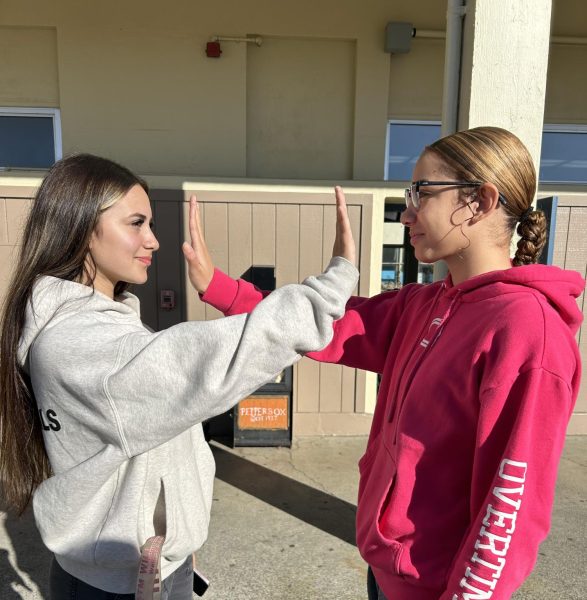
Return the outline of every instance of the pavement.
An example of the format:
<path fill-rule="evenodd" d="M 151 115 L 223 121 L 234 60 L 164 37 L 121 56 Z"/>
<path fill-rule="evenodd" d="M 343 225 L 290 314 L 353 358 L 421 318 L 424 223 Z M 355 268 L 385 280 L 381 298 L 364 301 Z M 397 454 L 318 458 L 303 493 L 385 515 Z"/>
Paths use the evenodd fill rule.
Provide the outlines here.
<path fill-rule="evenodd" d="M 365 447 L 366 437 L 298 438 L 292 448 L 231 448 L 212 441 L 217 467 L 217 474 L 209 539 L 198 555 L 199 569 L 211 579 L 211 587 L 204 597 L 209 600 L 366 600 L 366 567 L 354 543 L 354 518 L 358 476 L 356 464 Z M 513 600 L 584 600 L 587 596 L 586 552 L 587 548 L 587 436 L 569 436 L 567 440 L 559 474 L 551 534 L 541 547 L 536 568 L 521 589 L 513 596 Z M 18 519 L 0 513 L 0 600 L 27 600 L 48 599 L 47 584 L 50 554 L 42 545 L 30 514 Z"/>

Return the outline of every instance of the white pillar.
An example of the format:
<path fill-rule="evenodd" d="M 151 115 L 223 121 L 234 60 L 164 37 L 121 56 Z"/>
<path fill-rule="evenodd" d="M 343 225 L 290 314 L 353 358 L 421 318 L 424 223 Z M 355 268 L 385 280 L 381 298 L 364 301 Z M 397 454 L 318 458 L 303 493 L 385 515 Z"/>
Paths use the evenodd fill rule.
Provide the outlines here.
<path fill-rule="evenodd" d="M 464 28 L 460 101 L 459 110 L 459 130 L 484 125 L 500 126 L 515 133 L 529 149 L 538 173 L 543 123 L 550 35 L 552 0 L 468 0 Z"/>
<path fill-rule="evenodd" d="M 544 112 L 551 22 L 552 0 L 466 0 L 462 46 L 460 88 L 458 112 L 458 131 L 479 126 L 498 126 L 510 130 L 520 138 L 531 154 L 538 175 Z M 443 263 L 435 266 L 435 280 L 446 276 L 446 267 Z M 447 47 L 451 43 L 447 36 Z"/>

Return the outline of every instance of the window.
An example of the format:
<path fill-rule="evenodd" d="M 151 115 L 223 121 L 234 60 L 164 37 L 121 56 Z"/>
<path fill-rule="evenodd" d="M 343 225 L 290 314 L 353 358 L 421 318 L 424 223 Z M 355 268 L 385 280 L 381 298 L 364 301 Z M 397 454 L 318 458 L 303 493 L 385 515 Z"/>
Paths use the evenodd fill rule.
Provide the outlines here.
<path fill-rule="evenodd" d="M 414 166 L 425 147 L 439 138 L 441 134 L 441 123 L 436 121 L 389 121 L 388 125 L 386 146 L 385 179 L 397 181 L 411 181 Z M 407 263 L 411 264 L 415 259 L 409 259 L 409 255 L 413 255 L 413 251 L 397 245 L 384 245 L 383 250 L 382 279 L 382 291 L 397 289 L 409 281 L 416 280 L 420 283 L 430 283 L 433 279 L 433 266 L 416 262 L 406 268 Z M 384 217 L 385 223 L 399 223 L 401 213 L 405 208 L 405 204 L 386 204 Z"/>
<path fill-rule="evenodd" d="M 46 108 L 23 108 L 5 107 L 0 109 L 0 169 L 44 169 L 50 167 L 54 162 L 62 157 L 60 116 L 58 109 Z"/>
<path fill-rule="evenodd" d="M 404 249 L 400 246 L 385 245 L 383 248 L 382 275 L 381 290 L 384 291 L 402 288 L 404 278 L 403 274 L 404 268 Z"/>
<path fill-rule="evenodd" d="M 425 146 L 438 139 L 441 134 L 441 124 L 437 121 L 403 121 L 391 120 L 388 124 L 386 147 L 385 172 L 385 179 L 396 181 L 410 181 L 412 177 L 412 171 L 417 160 Z"/>
<path fill-rule="evenodd" d="M 543 131 L 539 178 L 541 183 L 587 183 L 587 125 L 566 125 L 546 124 Z M 385 180 L 404 181 L 411 180 L 413 168 L 424 147 L 441 137 L 441 123 L 436 121 L 408 121 L 390 120 L 388 124 L 386 147 L 385 172 Z"/>
<path fill-rule="evenodd" d="M 587 125 L 545 125 L 542 137 L 542 144 L 539 179 L 542 183 L 587 183 Z"/>
<path fill-rule="evenodd" d="M 385 244 L 383 248 L 381 280 L 381 292 L 386 291 L 400 289 L 403 285 L 407 283 L 405 266 L 406 256 L 406 252 L 403 246 Z M 417 273 L 413 273 L 418 283 L 432 283 L 433 279 L 433 264 L 418 263 Z"/>
<path fill-rule="evenodd" d="M 419 263 L 418 266 L 417 282 L 420 283 L 425 283 L 425 284 L 433 282 L 434 272 L 434 265 L 432 264 Z"/>

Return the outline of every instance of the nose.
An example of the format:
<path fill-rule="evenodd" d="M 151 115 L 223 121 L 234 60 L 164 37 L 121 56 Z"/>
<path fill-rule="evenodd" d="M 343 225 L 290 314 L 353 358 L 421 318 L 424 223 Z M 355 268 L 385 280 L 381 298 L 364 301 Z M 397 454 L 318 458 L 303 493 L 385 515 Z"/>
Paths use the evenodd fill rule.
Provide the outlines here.
<path fill-rule="evenodd" d="M 159 249 L 160 245 L 153 231 L 149 228 L 148 232 L 144 241 L 144 247 L 154 252 Z"/>
<path fill-rule="evenodd" d="M 416 219 L 416 212 L 411 204 L 400 214 L 400 222 L 405 226 L 411 227 Z"/>

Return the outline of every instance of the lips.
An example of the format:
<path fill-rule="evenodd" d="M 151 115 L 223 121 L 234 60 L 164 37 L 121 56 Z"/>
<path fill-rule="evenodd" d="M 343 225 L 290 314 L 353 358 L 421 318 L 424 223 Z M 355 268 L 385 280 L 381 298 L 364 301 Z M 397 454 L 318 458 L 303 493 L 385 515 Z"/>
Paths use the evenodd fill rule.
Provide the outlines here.
<path fill-rule="evenodd" d="M 422 237 L 423 237 L 423 234 L 411 233 L 410 236 L 410 243 L 414 244 L 414 242 L 415 242 Z"/>
<path fill-rule="evenodd" d="M 151 265 L 152 259 L 149 257 L 137 257 L 137 261 L 138 260 L 147 266 L 149 266 Z"/>

